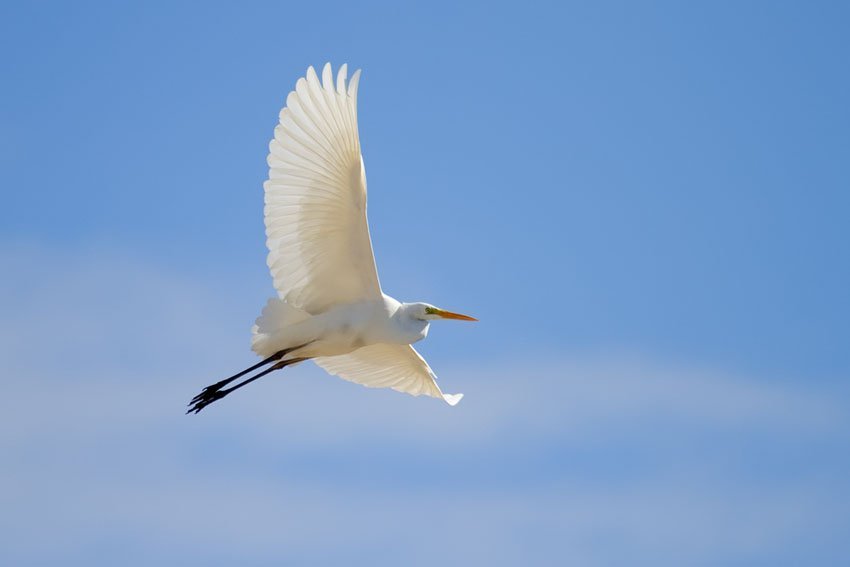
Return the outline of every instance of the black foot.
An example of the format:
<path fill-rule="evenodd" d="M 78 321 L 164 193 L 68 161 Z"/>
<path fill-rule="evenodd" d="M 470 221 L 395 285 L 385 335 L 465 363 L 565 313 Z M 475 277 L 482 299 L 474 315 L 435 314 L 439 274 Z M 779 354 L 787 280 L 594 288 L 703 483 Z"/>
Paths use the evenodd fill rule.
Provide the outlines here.
<path fill-rule="evenodd" d="M 193 398 L 186 413 L 198 413 L 208 405 L 226 396 L 230 392 L 219 389 L 220 387 L 217 388 L 213 385 L 206 388 L 199 394 Z"/>

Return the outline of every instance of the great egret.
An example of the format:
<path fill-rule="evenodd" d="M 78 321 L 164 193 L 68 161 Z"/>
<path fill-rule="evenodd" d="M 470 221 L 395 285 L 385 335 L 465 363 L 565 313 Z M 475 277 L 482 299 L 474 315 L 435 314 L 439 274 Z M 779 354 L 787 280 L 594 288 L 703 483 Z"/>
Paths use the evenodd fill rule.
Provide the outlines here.
<path fill-rule="evenodd" d="M 335 83 L 329 62 L 323 68 L 321 82 L 312 66 L 297 82 L 280 113 L 268 156 L 269 178 L 264 185 L 268 263 L 279 297 L 269 300 L 253 328 L 252 349 L 264 359 L 256 365 L 204 389 L 190 402 L 188 413 L 197 412 L 217 400 L 271 372 L 310 359 L 330 373 L 369 387 L 386 387 L 416 396 L 423 394 L 445 400 L 450 405 L 458 404 L 463 394 L 443 394 L 430 367 L 411 345 L 427 336 L 431 319 L 477 320 L 471 317 L 447 311 L 426 303 L 403 303 L 381 292 L 371 245 L 366 212 L 366 180 L 358 133 L 356 101 L 360 71 L 355 71 L 347 85 L 347 65 L 340 66 Z M 268 365 L 264 370 L 229 388 L 230 383 Z"/>

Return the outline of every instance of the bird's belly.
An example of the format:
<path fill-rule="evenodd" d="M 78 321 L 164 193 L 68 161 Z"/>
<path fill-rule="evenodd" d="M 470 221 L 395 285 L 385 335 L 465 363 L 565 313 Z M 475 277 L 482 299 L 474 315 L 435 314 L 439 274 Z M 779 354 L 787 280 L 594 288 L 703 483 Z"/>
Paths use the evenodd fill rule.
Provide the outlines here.
<path fill-rule="evenodd" d="M 292 353 L 293 357 L 305 358 L 326 357 L 343 355 L 348 354 L 368 344 L 365 340 L 354 335 L 330 334 L 315 340 L 308 345 Z"/>
<path fill-rule="evenodd" d="M 299 349 L 298 356 L 318 357 L 323 356 L 335 356 L 347 354 L 367 345 L 381 342 L 380 325 L 376 325 L 369 313 L 364 310 L 348 309 L 318 316 L 314 322 L 316 326 L 315 338 L 305 349 Z"/>
<path fill-rule="evenodd" d="M 337 356 L 350 353 L 358 349 L 372 344 L 387 343 L 409 344 L 423 338 L 424 334 L 414 336 L 410 333 L 400 332 L 391 319 L 392 313 L 385 303 L 365 302 L 340 306 L 330 311 L 314 316 L 306 323 L 309 327 L 309 334 L 312 340 L 309 345 L 293 353 L 292 356 L 307 357 Z"/>

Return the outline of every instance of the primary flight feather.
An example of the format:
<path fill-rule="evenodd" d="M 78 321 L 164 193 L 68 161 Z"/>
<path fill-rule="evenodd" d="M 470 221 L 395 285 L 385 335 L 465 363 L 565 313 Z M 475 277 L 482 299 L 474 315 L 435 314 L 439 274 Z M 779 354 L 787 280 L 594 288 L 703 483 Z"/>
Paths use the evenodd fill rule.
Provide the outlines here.
<path fill-rule="evenodd" d="M 188 412 L 199 412 L 204 407 L 270 372 L 310 359 L 332 374 L 369 387 L 388 387 L 407 394 L 438 397 L 455 406 L 463 394 L 443 394 L 432 370 L 411 344 L 426 337 L 431 319 L 476 320 L 423 303 L 401 303 L 381 291 L 371 245 L 366 212 L 367 191 L 365 169 L 360 149 L 357 121 L 357 94 L 360 70 L 347 80 L 347 65 L 341 65 L 335 80 L 329 63 L 324 66 L 321 80 L 311 66 L 288 96 L 269 147 L 269 178 L 264 185 L 268 264 L 279 296 L 269 300 L 253 329 L 252 349 L 264 359 L 254 366 L 204 389 L 191 401 Z M 231 383 L 265 366 L 260 372 L 228 388 Z"/>

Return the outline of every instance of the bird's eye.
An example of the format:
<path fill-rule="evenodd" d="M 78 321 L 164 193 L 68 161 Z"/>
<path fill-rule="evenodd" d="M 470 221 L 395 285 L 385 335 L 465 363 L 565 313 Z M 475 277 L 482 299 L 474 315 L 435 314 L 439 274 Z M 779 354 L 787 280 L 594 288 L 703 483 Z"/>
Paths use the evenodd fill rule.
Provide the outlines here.
<path fill-rule="evenodd" d="M 426 307 L 425 309 L 425 313 L 430 315 L 431 314 L 435 314 L 436 312 L 436 308 L 432 307 Z"/>

